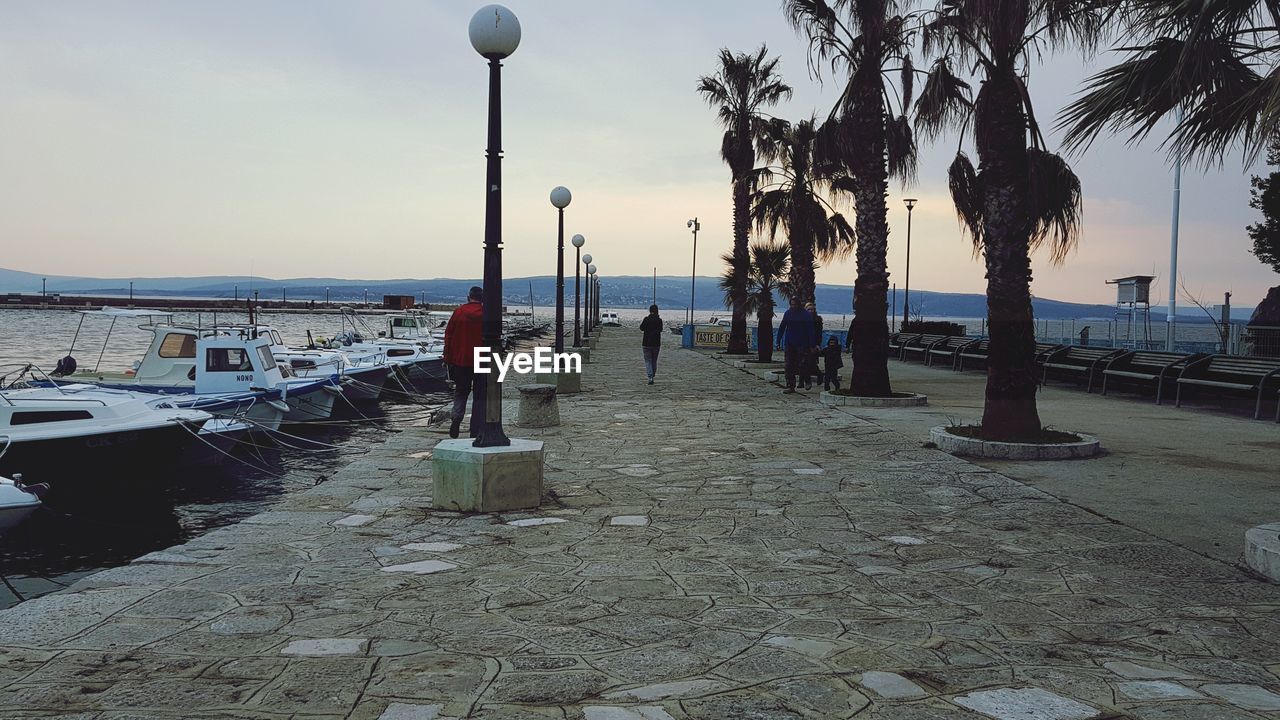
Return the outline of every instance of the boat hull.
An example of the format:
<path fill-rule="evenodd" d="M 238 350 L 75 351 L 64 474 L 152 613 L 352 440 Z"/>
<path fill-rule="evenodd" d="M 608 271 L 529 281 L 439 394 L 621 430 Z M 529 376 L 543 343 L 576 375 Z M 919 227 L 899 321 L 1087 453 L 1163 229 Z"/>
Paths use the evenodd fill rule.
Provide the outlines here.
<path fill-rule="evenodd" d="M 290 409 L 284 415 L 284 423 L 301 423 L 327 420 L 331 418 L 336 398 L 341 394 L 341 390 L 335 385 L 325 385 L 312 391 L 297 395 L 289 395 L 285 401 Z"/>
<path fill-rule="evenodd" d="M 383 366 L 378 368 L 356 370 L 348 369 L 345 376 L 350 380 L 344 383 L 342 388 L 344 396 L 350 401 L 374 401 L 379 398 L 392 371 L 388 367 Z"/>
<path fill-rule="evenodd" d="M 129 477 L 134 469 L 144 464 L 148 467 L 179 464 L 193 444 L 198 427 L 185 427 L 174 423 L 156 427 L 71 437 L 43 439 L 10 443 L 0 460 L 0 475 L 22 474 L 25 482 L 47 482 L 55 488 L 71 483 L 113 484 Z"/>

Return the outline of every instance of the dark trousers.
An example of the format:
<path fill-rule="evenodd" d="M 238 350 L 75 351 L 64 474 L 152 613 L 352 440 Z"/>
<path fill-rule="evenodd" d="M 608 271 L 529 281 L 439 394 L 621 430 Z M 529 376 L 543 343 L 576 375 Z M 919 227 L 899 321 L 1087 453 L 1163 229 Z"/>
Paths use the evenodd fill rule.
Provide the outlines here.
<path fill-rule="evenodd" d="M 833 386 L 838 390 L 840 387 L 840 380 L 838 376 L 838 368 L 826 368 L 823 376 L 824 388 L 829 390 Z"/>
<path fill-rule="evenodd" d="M 449 366 L 450 377 L 454 383 L 454 397 L 450 420 L 459 421 L 464 417 L 468 398 L 472 395 L 472 410 L 469 431 L 470 437 L 475 437 L 485 420 L 486 415 L 485 408 L 489 375 L 475 373 L 473 368 L 461 366 Z"/>
<path fill-rule="evenodd" d="M 807 373 L 807 353 L 805 348 L 794 348 L 787 345 L 784 349 L 784 374 L 786 387 L 789 389 L 795 389 L 798 374 L 803 375 Z"/>
<path fill-rule="evenodd" d="M 655 378 L 660 346 L 645 346 L 643 349 L 643 354 L 647 376 L 651 380 Z"/>

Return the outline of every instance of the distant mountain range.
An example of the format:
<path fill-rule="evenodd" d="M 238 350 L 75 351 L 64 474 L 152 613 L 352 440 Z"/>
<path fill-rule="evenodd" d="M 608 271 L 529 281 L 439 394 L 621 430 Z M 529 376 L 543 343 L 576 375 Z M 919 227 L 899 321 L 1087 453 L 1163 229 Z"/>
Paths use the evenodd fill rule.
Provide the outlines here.
<path fill-rule="evenodd" d="M 301 278 L 281 279 L 241 276 L 99 278 L 43 275 L 0 268 L 0 293 L 55 293 L 129 297 L 131 284 L 134 298 L 245 298 L 257 293 L 261 300 L 329 300 L 333 302 L 363 302 L 366 295 L 371 302 L 380 302 L 382 295 L 411 295 L 426 302 L 455 303 L 464 299 L 470 286 L 481 284 L 479 280 L 446 278 L 374 280 L 330 278 Z M 655 281 L 652 276 L 602 276 L 604 305 L 612 307 L 644 307 L 655 301 L 668 311 L 689 307 L 690 281 L 688 277 L 658 276 Z M 913 289 L 911 296 L 912 313 L 931 317 L 981 318 L 986 316 L 985 296 L 978 293 L 947 293 Z M 555 304 L 555 279 L 552 275 L 504 279 L 504 301 L 512 307 L 532 302 L 542 307 Z M 1042 319 L 1111 318 L 1116 313 L 1113 305 L 1073 303 L 1042 298 L 1033 298 L 1035 316 Z M 816 293 L 820 313 L 839 315 L 852 314 L 852 286 L 819 284 Z M 695 289 L 696 310 L 713 312 L 725 309 L 717 278 L 698 276 Z M 1195 307 L 1180 309 L 1179 317 L 1191 320 L 1203 319 L 1205 314 Z M 1248 319 L 1253 307 L 1233 308 L 1233 317 Z M 569 276 L 565 284 L 567 302 L 572 305 L 574 280 Z M 895 315 L 901 318 L 904 293 L 897 293 Z M 1152 307 L 1152 315 L 1163 317 L 1164 308 Z"/>

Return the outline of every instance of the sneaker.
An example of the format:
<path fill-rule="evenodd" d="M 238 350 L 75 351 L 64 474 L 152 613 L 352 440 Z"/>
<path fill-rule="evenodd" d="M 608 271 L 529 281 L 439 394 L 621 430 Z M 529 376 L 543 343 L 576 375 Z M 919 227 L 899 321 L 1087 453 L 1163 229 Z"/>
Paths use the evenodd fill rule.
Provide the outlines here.
<path fill-rule="evenodd" d="M 458 438 L 460 433 L 460 419 L 455 419 L 451 421 L 449 432 L 450 437 L 454 439 Z"/>
<path fill-rule="evenodd" d="M 654 383 L 654 379 L 650 378 L 649 378 L 647 382 L 648 385 L 653 385 Z"/>
<path fill-rule="evenodd" d="M 795 388 L 789 388 L 791 387 L 784 389 L 783 393 L 786 394 L 793 394 L 797 392 Z"/>

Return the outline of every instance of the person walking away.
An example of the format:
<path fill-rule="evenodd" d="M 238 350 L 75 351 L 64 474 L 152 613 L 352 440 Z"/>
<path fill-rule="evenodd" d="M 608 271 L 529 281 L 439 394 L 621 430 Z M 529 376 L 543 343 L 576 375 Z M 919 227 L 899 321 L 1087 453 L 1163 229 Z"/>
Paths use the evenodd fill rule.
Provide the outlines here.
<path fill-rule="evenodd" d="M 796 393 L 797 375 L 805 370 L 803 366 L 815 342 L 813 335 L 814 326 L 813 320 L 797 298 L 791 298 L 789 309 L 785 312 L 777 331 L 776 343 L 782 345 L 784 350 L 784 374 L 786 385 L 783 393 Z"/>
<path fill-rule="evenodd" d="M 488 376 L 482 374 L 477 376 L 474 365 L 475 348 L 484 347 L 482 330 L 483 310 L 483 289 L 474 285 L 469 291 L 467 302 L 454 311 L 445 327 L 444 350 L 443 359 L 447 366 L 450 378 L 454 383 L 454 396 L 451 414 L 450 438 L 458 437 L 468 398 L 472 396 L 472 409 L 469 431 L 470 437 L 476 437 L 485 419 L 485 405 Z"/>
<path fill-rule="evenodd" d="M 842 349 L 836 337 L 830 337 L 826 346 L 821 353 L 824 364 L 824 371 L 823 380 L 824 390 L 831 390 L 834 385 L 835 390 L 840 390 L 840 380 L 837 372 L 843 366 L 842 355 Z"/>
<path fill-rule="evenodd" d="M 654 384 L 659 353 L 664 325 L 659 315 L 659 309 L 656 304 L 649 307 L 649 314 L 641 321 L 640 328 L 643 334 L 642 343 L 642 349 L 648 381 L 650 385 Z"/>
<path fill-rule="evenodd" d="M 814 328 L 814 335 L 813 346 L 810 350 L 806 364 L 807 371 L 804 375 L 804 385 L 806 389 L 811 389 L 818 379 L 822 377 L 822 372 L 819 366 L 819 359 L 821 355 L 824 330 L 823 320 L 817 311 L 814 303 L 807 303 L 805 309 L 813 316 Z"/>

